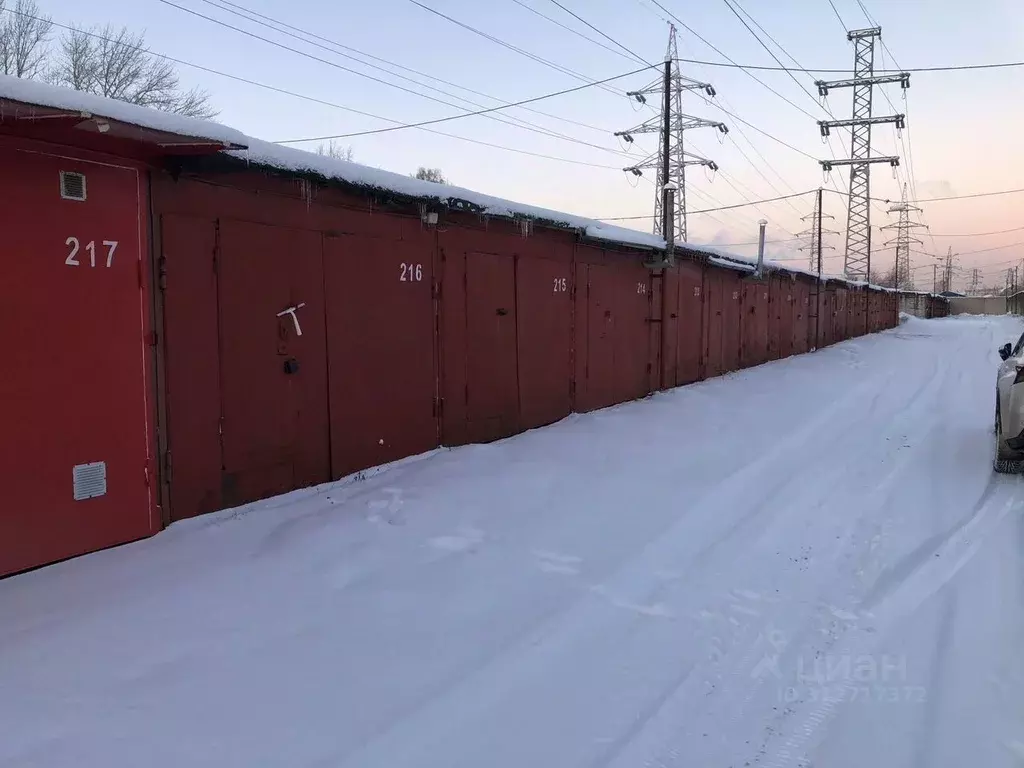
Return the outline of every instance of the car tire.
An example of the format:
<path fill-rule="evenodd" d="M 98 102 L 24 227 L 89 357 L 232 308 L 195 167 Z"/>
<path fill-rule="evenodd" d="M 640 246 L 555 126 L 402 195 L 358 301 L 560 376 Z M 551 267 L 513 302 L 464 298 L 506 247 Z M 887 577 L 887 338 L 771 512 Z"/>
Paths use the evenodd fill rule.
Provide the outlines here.
<path fill-rule="evenodd" d="M 1022 469 L 1022 460 L 1020 456 L 1007 447 L 1003 441 L 1000 415 L 997 407 L 995 421 L 995 455 L 993 465 L 994 471 L 1001 474 L 1005 474 L 1020 473 Z"/>

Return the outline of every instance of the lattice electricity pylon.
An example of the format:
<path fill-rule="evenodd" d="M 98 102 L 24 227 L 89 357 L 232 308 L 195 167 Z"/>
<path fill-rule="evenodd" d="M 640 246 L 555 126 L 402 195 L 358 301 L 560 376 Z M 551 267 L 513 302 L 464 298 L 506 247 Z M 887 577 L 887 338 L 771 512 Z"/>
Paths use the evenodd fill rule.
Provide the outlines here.
<path fill-rule="evenodd" d="M 895 268 L 895 287 L 913 289 L 913 284 L 911 268 L 910 249 L 911 243 L 917 243 L 923 247 L 923 241 L 912 235 L 912 230 L 921 227 L 928 228 L 925 224 L 909 220 L 911 211 L 922 212 L 921 208 L 911 205 L 907 201 L 907 184 L 903 185 L 902 202 L 889 206 L 888 213 L 899 213 L 898 223 L 884 226 L 880 230 L 897 229 L 896 237 L 883 244 L 887 246 L 895 244 L 896 249 Z"/>
<path fill-rule="evenodd" d="M 871 239 L 870 210 L 870 164 L 885 162 L 896 168 L 899 164 L 899 156 L 871 157 L 871 126 L 883 123 L 896 123 L 898 131 L 904 126 L 905 114 L 877 117 L 872 116 L 873 85 L 899 82 L 905 90 L 909 85 L 909 72 L 877 76 L 873 75 L 875 39 L 881 35 L 881 27 L 848 31 L 848 40 L 854 42 L 855 54 L 853 79 L 833 81 L 816 81 L 820 96 L 825 97 L 832 88 L 849 87 L 853 89 L 853 114 L 850 120 L 818 121 L 822 136 L 827 137 L 832 127 L 848 127 L 851 132 L 851 155 L 849 159 L 841 160 L 820 161 L 823 169 L 828 173 L 836 165 L 849 165 L 850 172 L 848 221 L 844 272 L 848 278 L 868 280 L 870 273 Z"/>
<path fill-rule="evenodd" d="M 613 135 L 633 144 L 635 134 L 654 133 L 661 135 L 657 151 L 638 163 L 622 169 L 639 177 L 646 168 L 657 168 L 654 210 L 654 234 L 662 234 L 664 227 L 662 210 L 664 185 L 668 182 L 676 183 L 674 221 L 675 240 L 685 242 L 687 238 L 687 207 L 686 166 L 701 165 L 717 172 L 719 166 L 713 161 L 684 151 L 684 132 L 696 128 L 713 127 L 725 134 L 729 130 L 724 123 L 687 115 L 682 112 L 682 93 L 689 90 L 702 90 L 711 98 L 717 94 L 710 84 L 683 77 L 680 72 L 675 27 L 670 24 L 670 35 L 665 61 L 671 65 L 666 75 L 643 89 L 626 93 L 644 105 L 649 95 L 658 94 L 661 98 L 661 113 L 630 130 L 617 132 Z M 665 134 L 665 125 L 669 126 L 667 138 Z"/>
<path fill-rule="evenodd" d="M 818 212 L 818 200 L 817 196 L 813 212 L 807 216 L 801 217 L 801 221 L 811 221 L 811 228 L 797 233 L 797 237 L 803 238 L 802 245 L 798 246 L 799 251 L 809 251 L 808 271 L 817 273 L 818 264 L 817 263 L 819 250 L 831 250 L 835 250 L 834 246 L 821 244 L 821 248 L 819 249 L 819 243 L 825 235 L 841 234 L 837 231 L 822 228 L 822 219 L 834 220 L 833 216 Z"/>

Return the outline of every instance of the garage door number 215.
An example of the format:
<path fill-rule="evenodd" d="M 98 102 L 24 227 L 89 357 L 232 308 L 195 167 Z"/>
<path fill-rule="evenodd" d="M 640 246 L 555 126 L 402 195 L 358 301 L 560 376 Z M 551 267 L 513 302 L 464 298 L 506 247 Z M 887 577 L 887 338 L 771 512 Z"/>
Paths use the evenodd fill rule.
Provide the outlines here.
<path fill-rule="evenodd" d="M 79 239 L 73 236 L 67 238 L 65 243 L 70 249 L 69 254 L 65 260 L 65 264 L 71 266 L 81 266 L 78 256 L 81 246 Z M 105 240 L 101 243 L 107 250 L 105 264 L 107 268 L 111 268 L 116 249 L 118 245 L 118 241 Z M 85 250 L 89 258 L 89 265 L 96 268 L 96 245 L 95 241 L 89 241 L 85 246 Z"/>

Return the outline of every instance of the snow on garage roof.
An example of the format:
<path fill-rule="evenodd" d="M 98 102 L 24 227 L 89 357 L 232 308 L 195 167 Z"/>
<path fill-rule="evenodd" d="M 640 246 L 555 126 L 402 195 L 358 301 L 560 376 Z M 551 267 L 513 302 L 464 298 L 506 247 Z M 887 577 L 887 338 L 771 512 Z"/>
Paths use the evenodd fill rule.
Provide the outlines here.
<path fill-rule="evenodd" d="M 488 215 L 503 217 L 521 217 L 554 224 L 581 231 L 586 237 L 653 249 L 665 249 L 666 243 L 661 236 L 608 224 L 592 219 L 534 206 L 514 202 L 450 185 L 421 180 L 408 176 L 347 161 L 255 139 L 247 138 L 247 149 L 228 152 L 228 154 L 255 164 L 302 173 L 311 173 L 326 179 L 333 179 L 357 186 L 381 190 L 413 198 L 437 200 L 448 205 L 466 203 Z"/>
<path fill-rule="evenodd" d="M 420 180 L 404 175 L 256 139 L 216 122 L 178 115 L 35 81 L 0 75 L 0 110 L 40 107 L 69 110 L 122 123 L 180 136 L 205 139 L 233 147 L 227 154 L 250 163 L 298 173 L 308 173 L 362 187 L 381 190 L 413 198 L 439 201 L 443 204 L 456 207 L 464 203 L 488 215 L 513 218 L 522 217 L 576 230 L 588 238 L 662 251 L 667 245 L 662 236 L 605 223 L 598 220 L 506 200 L 459 187 Z M 711 263 L 727 268 L 749 271 L 757 261 L 713 246 L 686 243 L 680 247 L 686 250 L 707 255 Z M 766 261 L 766 266 L 774 270 L 816 276 L 799 268 Z M 0 118 L 11 113 L 0 111 Z"/>
<path fill-rule="evenodd" d="M 589 238 L 653 249 L 665 249 L 666 242 L 660 236 L 608 224 L 592 219 L 510 201 L 458 187 L 427 182 L 399 174 L 259 140 L 216 122 L 178 115 L 35 81 L 0 75 L 0 101 L 16 103 L 0 106 L 4 111 L 0 116 L 22 116 L 20 110 L 25 109 L 30 117 L 32 106 L 74 111 L 89 117 L 102 117 L 112 121 L 177 135 L 214 141 L 237 148 L 229 154 L 252 163 L 300 173 L 308 173 L 354 185 L 382 190 L 414 198 L 437 200 L 445 204 L 468 204 L 486 214 L 504 217 L 523 217 L 578 230 Z"/>
<path fill-rule="evenodd" d="M 249 139 L 243 133 L 212 121 L 182 116 L 32 80 L 0 75 L 0 100 L 17 103 L 0 105 L 0 117 L 31 117 L 31 107 L 45 107 L 82 113 L 84 117 L 101 117 L 112 121 L 191 138 L 199 138 L 233 146 L 245 146 Z M 26 112 L 22 113 L 22 104 L 27 106 Z"/>

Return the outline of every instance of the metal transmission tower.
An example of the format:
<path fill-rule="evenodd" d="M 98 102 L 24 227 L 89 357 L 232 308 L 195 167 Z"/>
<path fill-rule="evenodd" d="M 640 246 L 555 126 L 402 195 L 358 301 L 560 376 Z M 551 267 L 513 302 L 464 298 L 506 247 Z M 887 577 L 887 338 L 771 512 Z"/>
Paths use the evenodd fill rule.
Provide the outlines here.
<path fill-rule="evenodd" d="M 895 167 L 899 165 L 899 156 L 871 156 L 871 127 L 878 124 L 895 123 L 898 131 L 905 125 L 905 114 L 872 117 L 873 86 L 882 84 L 899 82 L 903 89 L 908 88 L 910 75 L 906 72 L 874 76 L 874 59 L 875 39 L 881 36 L 881 27 L 848 31 L 848 40 L 854 43 L 854 75 L 852 79 L 832 81 L 815 81 L 821 97 L 827 96 L 830 89 L 848 87 L 853 88 L 853 103 L 852 118 L 847 120 L 818 121 L 822 136 L 827 138 L 831 128 L 849 128 L 851 132 L 851 154 L 849 159 L 820 161 L 826 173 L 838 165 L 850 166 L 849 200 L 845 262 L 845 273 L 848 278 L 868 279 L 870 272 L 871 239 L 870 216 L 870 164 L 883 162 Z"/>
<path fill-rule="evenodd" d="M 808 251 L 808 270 L 815 273 L 820 273 L 820 255 L 822 250 L 835 250 L 834 246 L 824 245 L 822 241 L 823 236 L 827 235 L 840 234 L 837 230 L 823 229 L 822 219 L 834 219 L 833 215 L 823 214 L 820 208 L 821 204 L 821 197 L 820 192 L 815 198 L 815 203 L 813 212 L 807 216 L 801 217 L 801 221 L 811 221 L 811 228 L 797 233 L 797 237 L 805 238 L 803 245 L 798 247 L 798 251 Z"/>
<path fill-rule="evenodd" d="M 629 130 L 614 133 L 629 143 L 633 143 L 635 135 L 647 133 L 660 134 L 658 150 L 637 164 L 624 168 L 626 172 L 641 176 L 643 169 L 657 168 L 654 213 L 654 234 L 664 234 L 667 229 L 674 231 L 675 240 L 686 242 L 687 235 L 686 166 L 705 166 L 715 171 L 719 168 L 714 161 L 684 151 L 684 132 L 694 128 L 713 127 L 726 134 L 729 130 L 724 123 L 687 115 L 682 112 L 682 95 L 687 90 L 703 90 L 710 98 L 716 95 L 713 87 L 709 84 L 682 77 L 680 73 L 675 27 L 670 25 L 670 36 L 664 64 L 664 76 L 644 89 L 626 93 L 645 105 L 648 95 L 656 94 L 660 96 L 662 105 L 660 114 Z M 663 219 L 663 189 L 668 182 L 675 182 L 676 194 L 673 227 L 667 228 Z"/>
<path fill-rule="evenodd" d="M 969 295 L 974 295 L 978 293 L 980 284 L 980 268 L 973 268 L 968 291 Z"/>
<path fill-rule="evenodd" d="M 943 270 L 942 291 L 952 291 L 952 280 L 954 264 L 954 255 L 951 247 L 949 247 L 947 253 L 945 264 Z"/>
<path fill-rule="evenodd" d="M 912 242 L 924 246 L 923 241 L 913 235 L 911 230 L 927 226 L 909 219 L 911 211 L 922 212 L 921 208 L 911 205 L 907 201 L 907 185 L 904 183 L 901 203 L 890 205 L 888 213 L 899 213 L 898 223 L 881 227 L 882 230 L 897 229 L 896 237 L 886 242 L 886 246 L 895 244 L 896 250 L 894 288 L 898 289 L 902 287 L 913 288 L 910 261 L 910 246 Z"/>

